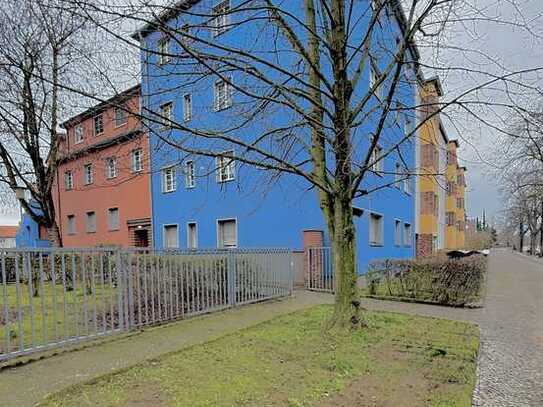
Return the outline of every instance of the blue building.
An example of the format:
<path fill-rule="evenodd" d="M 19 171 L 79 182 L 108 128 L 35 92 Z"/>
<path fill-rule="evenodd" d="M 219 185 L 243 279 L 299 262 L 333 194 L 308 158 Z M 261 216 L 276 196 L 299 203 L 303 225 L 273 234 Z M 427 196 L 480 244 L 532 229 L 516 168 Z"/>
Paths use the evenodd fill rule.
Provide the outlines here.
<path fill-rule="evenodd" d="M 50 243 L 46 236 L 47 234 L 46 230 L 35 221 L 31 217 L 28 213 L 24 212 L 22 215 L 18 230 L 16 236 L 16 248 L 43 248 L 50 247 Z M 29 204 L 37 214 L 40 214 L 39 204 L 34 201 L 30 201 Z"/>
<path fill-rule="evenodd" d="M 258 135 L 274 133 L 273 153 L 282 154 L 291 161 L 305 162 L 309 155 L 299 147 L 310 142 L 308 126 L 298 125 L 292 111 L 268 99 L 281 96 L 250 74 L 250 63 L 276 83 L 293 78 L 268 65 L 273 63 L 290 73 L 298 71 L 301 78 L 306 68 L 300 67 L 299 56 L 286 51 L 291 47 L 262 10 L 238 10 L 241 0 L 185 0 L 163 14 L 157 24 L 149 24 L 133 35 L 142 45 L 142 112 L 149 118 L 146 124 L 150 133 L 153 242 L 157 248 L 302 247 L 303 230 L 323 230 L 325 235 L 323 244 L 327 245 L 326 228 L 316 192 L 304 178 L 295 175 L 266 170 L 269 160 L 246 145 L 259 145 Z M 357 256 L 359 273 L 364 273 L 370 260 L 382 258 L 407 258 L 415 256 L 415 180 L 407 174 L 415 167 L 415 142 L 407 139 L 383 159 L 375 163 L 359 189 L 372 192 L 356 198 L 354 205 L 357 231 Z M 359 86 L 354 90 L 353 103 L 360 101 L 383 71 L 397 48 L 405 19 L 398 5 L 383 11 L 372 48 L 372 63 L 365 66 Z M 417 84 L 416 49 L 412 46 L 407 53 L 414 63 L 405 66 L 396 94 L 395 110 L 387 118 L 375 157 L 396 145 L 414 128 L 415 118 L 402 107 L 415 106 Z M 368 150 L 379 112 L 377 106 L 387 84 L 386 80 L 375 92 L 375 96 L 362 113 L 367 119 L 353 130 L 357 159 L 361 160 Z M 189 49 L 195 37 L 209 42 L 212 53 L 219 54 L 213 69 L 196 60 Z M 371 5 L 370 1 L 359 4 L 351 39 L 357 46 L 362 43 L 370 15 Z M 260 56 L 260 62 L 246 60 L 228 51 L 230 47 Z M 284 2 L 292 15 L 301 17 L 298 2 Z M 258 162 L 257 167 L 236 160 L 241 154 Z M 243 134 L 244 145 L 228 140 L 232 134 Z M 331 72 L 327 57 L 322 55 L 323 73 Z M 300 105 L 307 109 L 307 100 L 299 100 Z M 207 150 L 221 156 L 205 156 Z M 255 109 L 255 104 L 262 104 L 262 110 Z"/>

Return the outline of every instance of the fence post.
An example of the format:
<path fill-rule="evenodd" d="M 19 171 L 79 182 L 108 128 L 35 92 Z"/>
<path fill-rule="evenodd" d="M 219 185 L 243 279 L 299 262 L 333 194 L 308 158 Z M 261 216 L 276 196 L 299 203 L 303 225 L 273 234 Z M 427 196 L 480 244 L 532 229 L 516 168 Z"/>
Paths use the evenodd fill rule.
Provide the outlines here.
<path fill-rule="evenodd" d="M 117 281 L 118 301 L 118 314 L 119 328 L 121 331 L 124 330 L 124 320 L 125 316 L 124 305 L 124 291 L 123 272 L 122 261 L 120 251 L 118 248 L 115 252 L 116 260 Z"/>
<path fill-rule="evenodd" d="M 125 270 L 125 274 L 127 282 L 128 306 L 127 310 L 128 314 L 127 326 L 127 330 L 131 330 L 134 326 L 134 296 L 133 277 L 134 277 L 132 261 L 133 261 L 133 255 L 130 251 L 126 253 L 128 266 Z"/>
<path fill-rule="evenodd" d="M 228 284 L 228 302 L 231 307 L 235 306 L 237 302 L 236 299 L 236 279 L 237 281 L 236 259 L 235 255 L 233 251 L 229 251 L 227 256 L 227 260 L 228 268 L 227 266 Z"/>

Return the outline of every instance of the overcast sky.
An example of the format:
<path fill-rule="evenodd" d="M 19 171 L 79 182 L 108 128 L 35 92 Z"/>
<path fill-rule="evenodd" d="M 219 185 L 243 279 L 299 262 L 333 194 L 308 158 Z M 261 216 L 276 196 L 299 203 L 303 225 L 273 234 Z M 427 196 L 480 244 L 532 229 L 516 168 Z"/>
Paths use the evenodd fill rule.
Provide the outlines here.
<path fill-rule="evenodd" d="M 472 53 L 458 52 L 458 49 L 442 49 L 437 56 L 435 50 L 421 47 L 422 59 L 428 61 L 434 66 L 464 66 L 469 68 L 487 70 L 498 73 L 497 69 L 498 63 L 506 70 L 515 71 L 531 67 L 543 66 L 543 0 L 471 0 L 476 8 L 484 11 L 484 15 L 495 20 L 519 23 L 530 26 L 533 32 L 529 34 L 526 29 L 507 24 L 479 21 L 466 26 L 458 24 L 448 35 L 448 43 L 454 47 L 484 50 L 485 57 L 477 57 Z M 490 220 L 500 209 L 500 199 L 495 175 L 497 170 L 491 164 L 496 159 L 492 155 L 492 150 L 499 137 L 495 131 L 464 114 L 456 112 L 451 115 L 451 120 L 444 120 L 450 139 L 458 138 L 461 144 L 460 155 L 460 164 L 468 167 L 467 181 L 468 185 L 466 203 L 468 216 L 473 217 L 480 216 L 484 208 Z M 445 94 L 451 95 L 461 90 L 474 85 L 479 78 L 469 77 L 462 73 L 440 72 Z M 0 208 L 0 224 L 16 224 L 18 220 L 18 208 Z M 488 57 L 492 57 L 496 61 L 489 64 Z M 496 94 L 494 98 L 498 99 L 504 95 Z M 534 80 L 540 86 L 538 77 Z M 426 72 L 427 77 L 434 73 Z"/>

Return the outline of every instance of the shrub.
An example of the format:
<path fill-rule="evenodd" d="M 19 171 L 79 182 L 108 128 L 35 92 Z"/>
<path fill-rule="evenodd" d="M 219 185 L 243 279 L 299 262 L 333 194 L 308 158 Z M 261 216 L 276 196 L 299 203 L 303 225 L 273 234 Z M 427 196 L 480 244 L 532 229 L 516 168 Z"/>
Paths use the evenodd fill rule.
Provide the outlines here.
<path fill-rule="evenodd" d="M 367 276 L 368 290 L 369 295 L 403 298 L 454 306 L 463 306 L 471 304 L 480 300 L 484 284 L 487 258 L 479 254 L 465 258 L 459 259 L 450 259 L 439 257 L 411 260 L 384 260 L 372 262 Z"/>

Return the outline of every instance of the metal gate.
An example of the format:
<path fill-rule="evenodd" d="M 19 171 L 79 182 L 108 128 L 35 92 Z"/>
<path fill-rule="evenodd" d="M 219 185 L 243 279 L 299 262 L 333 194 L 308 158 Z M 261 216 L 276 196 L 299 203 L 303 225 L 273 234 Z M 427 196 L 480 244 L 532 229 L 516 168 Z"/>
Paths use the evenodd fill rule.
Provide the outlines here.
<path fill-rule="evenodd" d="M 330 247 L 311 247 L 306 249 L 305 253 L 306 287 L 308 290 L 335 293 L 335 276 L 333 270 L 333 264 L 332 251 Z"/>

